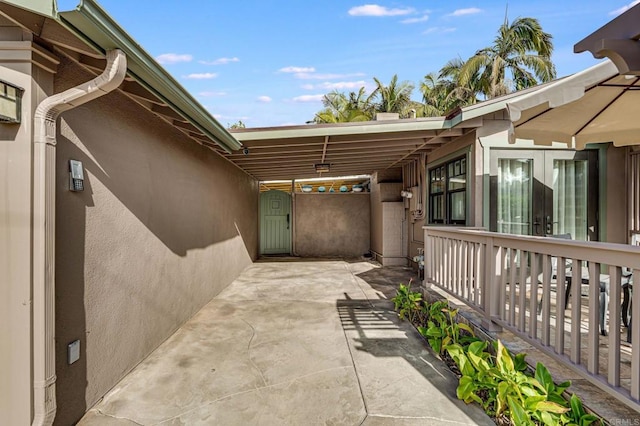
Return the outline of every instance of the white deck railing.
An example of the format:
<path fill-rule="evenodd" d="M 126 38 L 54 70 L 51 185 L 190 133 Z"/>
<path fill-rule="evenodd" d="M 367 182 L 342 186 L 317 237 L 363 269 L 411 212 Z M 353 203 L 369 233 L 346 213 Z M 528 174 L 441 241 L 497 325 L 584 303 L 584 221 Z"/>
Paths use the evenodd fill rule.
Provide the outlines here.
<path fill-rule="evenodd" d="M 633 296 L 630 337 L 634 345 L 623 343 L 621 324 L 622 270 L 627 268 L 640 278 L 640 248 L 629 245 L 578 241 L 539 237 L 502 234 L 467 228 L 425 227 L 425 287 L 435 285 L 471 306 L 483 315 L 486 327 L 492 328 L 504 327 L 543 351 L 634 409 L 640 411 L 640 350 L 633 350 L 640 340 L 640 296 Z M 610 298 L 608 317 L 608 337 L 601 337 L 599 331 L 599 305 L 600 283 L 604 277 L 609 280 Z M 564 283 L 567 275 L 571 276 L 571 307 L 565 310 L 566 292 Z M 555 262 L 559 265 L 568 265 L 570 270 L 585 270 L 587 275 L 573 274 L 560 267 L 553 274 L 552 269 Z M 582 298 L 584 282 L 588 282 L 588 294 L 595 297 Z"/>

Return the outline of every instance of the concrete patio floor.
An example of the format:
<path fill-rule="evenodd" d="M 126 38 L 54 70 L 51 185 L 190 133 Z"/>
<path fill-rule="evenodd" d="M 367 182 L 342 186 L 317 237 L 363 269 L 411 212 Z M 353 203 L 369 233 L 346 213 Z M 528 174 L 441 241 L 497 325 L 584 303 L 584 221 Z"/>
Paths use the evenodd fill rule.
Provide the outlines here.
<path fill-rule="evenodd" d="M 457 378 L 425 346 L 422 339 L 409 323 L 399 321 L 389 300 L 400 282 L 406 282 L 414 273 L 408 268 L 381 268 L 369 262 L 321 261 L 314 262 L 256 262 L 121 381 L 80 420 L 80 425 L 399 425 L 494 424 L 477 406 L 468 406 L 455 397 Z"/>

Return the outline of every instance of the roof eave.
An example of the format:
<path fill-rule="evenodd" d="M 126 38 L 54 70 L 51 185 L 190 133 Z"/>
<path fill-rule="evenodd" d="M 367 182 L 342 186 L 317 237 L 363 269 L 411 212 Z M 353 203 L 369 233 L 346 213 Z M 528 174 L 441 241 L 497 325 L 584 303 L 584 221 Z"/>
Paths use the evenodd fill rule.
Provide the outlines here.
<path fill-rule="evenodd" d="M 448 121 L 443 117 L 438 117 L 425 120 L 418 119 L 408 120 L 376 121 L 339 123 L 324 125 L 307 125 L 284 127 L 256 128 L 252 129 L 240 129 L 232 130 L 232 132 L 237 139 L 241 141 L 247 141 L 291 138 L 302 137 L 328 136 L 345 135 L 356 135 L 370 133 L 387 133 L 413 131 L 428 130 L 445 130 L 450 128 Z"/>
<path fill-rule="evenodd" d="M 10 0 L 7 2 L 16 6 L 54 19 L 97 52 L 103 54 L 108 50 L 118 48 L 127 55 L 128 75 L 190 123 L 207 137 L 229 153 L 242 148 L 242 144 L 236 139 L 165 70 L 122 28 L 93 0 L 80 0 L 80 4 L 72 11 L 59 11 L 56 0 Z"/>

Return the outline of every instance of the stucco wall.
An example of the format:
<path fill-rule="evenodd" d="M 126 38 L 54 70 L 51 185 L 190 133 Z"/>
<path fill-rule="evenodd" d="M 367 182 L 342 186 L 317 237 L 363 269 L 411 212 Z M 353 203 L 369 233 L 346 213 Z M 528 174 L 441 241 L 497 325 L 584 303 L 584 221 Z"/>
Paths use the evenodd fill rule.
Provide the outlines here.
<path fill-rule="evenodd" d="M 32 220 L 32 173 L 33 163 L 32 124 L 33 110 L 53 87 L 53 78 L 50 72 L 44 71 L 32 62 L 33 54 L 27 34 L 0 18 L 0 38 L 3 42 L 0 52 L 0 79 L 25 90 L 22 99 L 22 122 L 18 124 L 0 124 L 0 424 L 18 425 L 31 423 L 32 401 L 32 368 L 30 355 L 32 350 L 32 247 L 33 243 Z"/>
<path fill-rule="evenodd" d="M 194 142 L 120 93 L 115 92 L 61 115 L 57 150 L 56 251 L 56 353 L 58 412 L 56 424 L 72 424 L 122 377 L 232 281 L 257 256 L 257 182 L 218 155 Z M 55 91 L 59 92 L 92 77 L 76 65 L 65 60 L 56 79 Z M 85 192 L 75 193 L 68 191 L 68 159 L 82 160 L 85 170 Z M 77 339 L 81 340 L 81 359 L 67 366 L 67 345 Z"/>
<path fill-rule="evenodd" d="M 369 193 L 316 193 L 304 194 L 298 193 L 294 195 L 295 211 L 295 249 L 297 255 L 306 257 L 315 256 L 321 257 L 328 256 L 359 257 L 368 252 L 370 248 L 370 208 Z"/>

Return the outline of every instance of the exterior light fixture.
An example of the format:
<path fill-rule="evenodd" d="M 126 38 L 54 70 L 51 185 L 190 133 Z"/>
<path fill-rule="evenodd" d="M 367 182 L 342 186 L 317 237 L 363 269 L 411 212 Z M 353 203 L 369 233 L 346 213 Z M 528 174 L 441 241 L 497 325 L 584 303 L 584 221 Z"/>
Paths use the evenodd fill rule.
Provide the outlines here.
<path fill-rule="evenodd" d="M 0 80 L 0 123 L 21 123 L 21 101 L 24 90 L 21 88 L 4 81 Z"/>
<path fill-rule="evenodd" d="M 330 163 L 317 163 L 316 162 L 315 167 L 316 172 L 320 173 L 323 172 L 329 172 L 330 170 Z"/>

